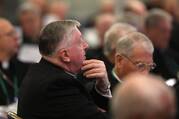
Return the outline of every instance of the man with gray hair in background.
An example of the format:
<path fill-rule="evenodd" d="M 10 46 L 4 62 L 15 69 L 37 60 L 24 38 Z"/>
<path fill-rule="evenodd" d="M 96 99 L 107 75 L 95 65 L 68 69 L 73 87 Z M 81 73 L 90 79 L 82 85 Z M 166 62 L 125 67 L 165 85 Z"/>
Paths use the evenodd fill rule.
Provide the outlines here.
<path fill-rule="evenodd" d="M 105 34 L 104 39 L 104 46 L 103 50 L 104 58 L 102 59 L 104 62 L 105 63 L 109 78 L 111 85 L 111 90 L 115 84 L 118 83 L 116 80 L 111 80 L 114 79 L 112 75 L 112 70 L 114 66 L 115 61 L 116 45 L 117 42 L 121 37 L 126 35 L 131 32 L 137 31 L 136 28 L 129 24 L 121 22 L 117 22 L 119 23 L 116 23 L 109 28 Z"/>
<path fill-rule="evenodd" d="M 173 90 L 165 84 L 165 82 L 159 77 L 151 75 L 146 75 L 134 73 L 135 74 L 131 74 L 124 78 L 125 81 L 120 85 L 117 86 L 114 92 L 113 98 L 112 101 L 112 106 L 111 108 L 113 119 L 174 119 L 176 110 L 175 101 L 175 96 Z"/>
<path fill-rule="evenodd" d="M 118 83 L 122 83 L 123 81 L 123 79 L 122 78 L 128 74 L 134 72 L 139 72 L 145 74 L 149 73 L 150 71 L 151 70 L 155 68 L 155 64 L 153 61 L 153 53 L 154 49 L 152 44 L 150 40 L 143 34 L 138 32 L 131 32 L 124 36 L 119 39 L 116 45 L 116 46 L 115 65 L 113 70 L 112 71 L 112 79 L 109 80 L 115 80 L 116 83 L 112 84 L 111 83 L 112 90 L 116 85 Z"/>

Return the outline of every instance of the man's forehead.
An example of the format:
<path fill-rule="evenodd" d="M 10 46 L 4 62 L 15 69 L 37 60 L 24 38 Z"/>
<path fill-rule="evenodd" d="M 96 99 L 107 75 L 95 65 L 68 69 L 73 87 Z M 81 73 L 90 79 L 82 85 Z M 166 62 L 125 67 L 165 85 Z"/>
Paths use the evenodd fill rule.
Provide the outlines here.
<path fill-rule="evenodd" d="M 11 23 L 6 20 L 2 19 L 0 19 L 0 26 L 6 25 Z"/>
<path fill-rule="evenodd" d="M 75 28 L 71 28 L 73 29 L 69 32 L 72 34 L 76 33 L 80 35 L 81 37 L 81 32 L 80 31 L 76 26 Z"/>
<path fill-rule="evenodd" d="M 1 32 L 6 31 L 13 29 L 13 27 L 10 22 L 4 20 L 0 20 L 0 30 Z"/>

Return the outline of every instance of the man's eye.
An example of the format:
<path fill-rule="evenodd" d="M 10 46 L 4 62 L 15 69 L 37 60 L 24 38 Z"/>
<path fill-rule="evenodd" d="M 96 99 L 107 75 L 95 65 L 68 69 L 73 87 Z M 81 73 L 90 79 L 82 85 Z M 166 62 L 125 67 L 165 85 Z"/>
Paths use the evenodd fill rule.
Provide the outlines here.
<path fill-rule="evenodd" d="M 141 69 L 141 68 L 145 68 L 146 65 L 142 63 L 137 63 L 137 65 L 136 63 L 137 67 Z"/>

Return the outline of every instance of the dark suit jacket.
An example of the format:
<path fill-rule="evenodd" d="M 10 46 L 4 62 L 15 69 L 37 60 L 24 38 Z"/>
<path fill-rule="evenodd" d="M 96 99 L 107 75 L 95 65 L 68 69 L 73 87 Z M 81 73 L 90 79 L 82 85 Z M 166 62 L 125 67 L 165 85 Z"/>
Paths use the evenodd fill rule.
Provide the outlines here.
<path fill-rule="evenodd" d="M 6 69 L 3 68 L 0 62 L 0 70 L 2 71 L 2 74 L 0 73 L 0 81 L 1 79 L 5 87 L 6 92 L 7 90 L 7 96 L 5 93 L 3 89 L 2 84 L 0 86 L 0 105 L 7 105 L 14 102 L 15 101 L 14 99 L 17 95 L 18 91 L 18 87 L 19 88 L 23 78 L 24 78 L 26 71 L 27 73 L 28 67 L 29 64 L 24 63 L 20 61 L 15 57 L 13 58 L 9 61 L 9 67 Z M 4 79 L 5 78 L 1 76 L 3 75 L 1 74 L 5 75 L 7 77 L 8 81 Z"/>
<path fill-rule="evenodd" d="M 162 51 L 159 49 L 157 49 L 155 48 L 153 56 L 154 62 L 155 62 L 157 66 L 156 67 L 152 72 L 153 73 L 160 75 L 166 79 L 171 78 L 177 78 L 177 73 L 179 70 L 179 66 L 175 60 L 174 59 L 174 58 L 169 55 L 168 52 Z"/>
<path fill-rule="evenodd" d="M 178 41 L 179 37 L 179 32 L 178 34 L 179 28 L 179 22 L 178 21 L 174 19 L 172 25 L 172 29 L 170 41 L 170 45 L 169 45 L 171 49 L 175 50 L 178 54 L 179 52 L 179 39 Z"/>
<path fill-rule="evenodd" d="M 65 72 L 64 70 L 58 67 L 43 59 L 39 63 L 32 66 L 26 76 L 22 84 L 22 86 L 20 92 L 18 107 L 18 115 L 23 118 L 26 119 L 104 119 L 108 118 L 106 114 L 101 112 L 97 110 L 97 107 L 93 101 L 92 98 L 87 91 L 83 85 L 79 80 Z M 98 98 L 99 97 L 100 97 L 94 89 L 93 91 L 93 96 Z"/>
<path fill-rule="evenodd" d="M 108 74 L 108 75 L 111 86 L 110 88 L 112 93 L 113 93 L 115 88 L 119 83 L 120 85 L 120 83 L 113 74 L 112 71 Z"/>

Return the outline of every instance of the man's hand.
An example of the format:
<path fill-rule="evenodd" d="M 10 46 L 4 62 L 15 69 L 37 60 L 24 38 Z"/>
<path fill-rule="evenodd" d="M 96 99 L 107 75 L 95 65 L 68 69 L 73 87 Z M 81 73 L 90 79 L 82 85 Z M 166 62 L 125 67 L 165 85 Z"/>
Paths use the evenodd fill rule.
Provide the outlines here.
<path fill-rule="evenodd" d="M 84 72 L 84 74 L 83 75 L 88 78 L 96 78 L 96 88 L 100 91 L 105 93 L 108 89 L 109 89 L 110 85 L 107 74 L 106 68 L 104 62 L 99 60 L 93 59 L 91 60 L 85 60 L 83 63 L 82 69 Z"/>

